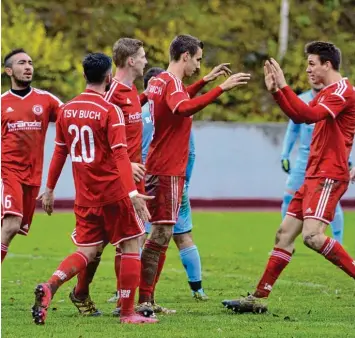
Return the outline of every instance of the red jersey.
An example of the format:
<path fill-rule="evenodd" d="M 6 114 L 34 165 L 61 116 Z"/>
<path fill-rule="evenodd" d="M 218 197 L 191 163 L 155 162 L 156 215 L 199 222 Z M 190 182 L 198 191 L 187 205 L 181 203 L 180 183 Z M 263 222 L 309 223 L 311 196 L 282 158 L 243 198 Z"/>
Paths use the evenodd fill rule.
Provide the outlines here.
<path fill-rule="evenodd" d="M 349 175 L 348 160 L 352 148 L 355 131 L 355 89 L 346 78 L 345 78 L 322 89 L 309 105 L 312 107 L 319 105 L 325 108 L 329 113 L 328 117 L 316 123 L 310 148 L 310 154 L 306 171 L 306 177 L 324 177 L 344 181 L 349 181 Z"/>
<path fill-rule="evenodd" d="M 120 107 L 124 115 L 126 128 L 126 134 L 128 149 L 128 154 L 131 162 L 142 163 L 142 140 L 143 134 L 142 113 L 140 100 L 138 92 L 134 84 L 130 87 L 118 81 L 117 79 L 113 78 L 110 90 L 106 93 L 105 98 L 108 101 Z"/>
<path fill-rule="evenodd" d="M 71 155 L 73 173 L 76 193 L 75 204 L 83 207 L 103 206 L 117 201 L 127 196 L 128 192 L 122 183 L 119 170 L 113 155 L 114 150 L 127 147 L 126 141 L 124 117 L 120 108 L 106 101 L 102 95 L 90 90 L 86 91 L 65 104 L 62 108 L 58 117 L 57 123 L 56 144 L 63 147 L 66 152 Z M 56 181 L 47 185 L 52 187 L 56 184 L 57 176 L 53 181 L 53 173 L 50 168 L 48 182 Z M 127 176 L 131 179 L 131 190 L 136 190 L 131 173 Z M 130 168 L 128 157 L 127 162 Z"/>
<path fill-rule="evenodd" d="M 43 157 L 45 137 L 49 122 L 56 122 L 57 110 L 62 103 L 58 98 L 46 91 L 40 90 L 32 87 L 31 90 L 26 96 L 22 97 L 15 94 L 10 90 L 4 93 L 1 98 L 1 154 L 2 170 L 9 170 L 24 184 L 36 186 L 40 186 L 41 184 L 43 165 Z"/>
<path fill-rule="evenodd" d="M 154 126 L 154 135 L 149 150 L 146 163 L 147 173 L 156 175 L 185 176 L 188 157 L 189 140 L 192 124 L 192 117 L 185 117 L 180 115 L 174 114 L 179 105 L 190 98 L 187 90 L 182 81 L 172 74 L 168 72 L 162 72 L 156 77 L 151 79 L 146 92 Z"/>

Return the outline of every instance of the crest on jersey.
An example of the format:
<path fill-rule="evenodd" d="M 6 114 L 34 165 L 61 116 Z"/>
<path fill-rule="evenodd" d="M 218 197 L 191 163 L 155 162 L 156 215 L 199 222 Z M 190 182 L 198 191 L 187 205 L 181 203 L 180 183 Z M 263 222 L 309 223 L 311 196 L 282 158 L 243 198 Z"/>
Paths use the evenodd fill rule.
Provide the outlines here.
<path fill-rule="evenodd" d="M 34 105 L 32 109 L 33 113 L 37 115 L 41 115 L 43 112 L 43 106 L 41 105 Z"/>

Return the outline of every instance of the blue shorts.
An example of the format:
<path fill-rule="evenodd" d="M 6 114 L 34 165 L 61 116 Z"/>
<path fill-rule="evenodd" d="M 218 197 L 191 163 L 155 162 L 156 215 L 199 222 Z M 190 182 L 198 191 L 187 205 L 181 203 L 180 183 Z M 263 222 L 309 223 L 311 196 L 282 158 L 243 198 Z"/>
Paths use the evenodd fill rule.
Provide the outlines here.
<path fill-rule="evenodd" d="M 179 212 L 178 219 L 176 223 L 173 228 L 173 233 L 174 235 L 186 233 L 190 232 L 192 229 L 192 220 L 191 207 L 187 189 L 186 190 L 186 186 L 184 186 L 184 190 L 183 192 L 181 206 Z M 145 223 L 145 231 L 148 235 L 151 231 L 151 223 Z"/>
<path fill-rule="evenodd" d="M 303 171 L 297 170 L 297 168 L 294 169 L 290 171 L 292 172 L 288 175 L 288 176 L 286 184 L 286 190 L 290 190 L 294 192 L 298 191 L 302 185 L 305 179 L 305 172 Z"/>

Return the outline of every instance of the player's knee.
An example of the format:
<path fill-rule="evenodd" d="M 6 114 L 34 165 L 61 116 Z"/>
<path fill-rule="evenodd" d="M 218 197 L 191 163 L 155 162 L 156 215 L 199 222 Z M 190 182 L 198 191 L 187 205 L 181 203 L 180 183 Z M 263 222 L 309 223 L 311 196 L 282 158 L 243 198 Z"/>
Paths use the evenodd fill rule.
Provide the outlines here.
<path fill-rule="evenodd" d="M 187 232 L 189 233 L 177 234 L 173 235 L 174 243 L 175 241 L 176 245 L 180 251 L 181 250 L 190 247 L 194 245 L 191 232 Z"/>
<path fill-rule="evenodd" d="M 320 237 L 321 234 L 320 229 L 318 229 L 314 227 L 305 227 L 302 232 L 302 236 L 303 242 L 307 247 L 312 249 L 315 250 L 319 249 Z"/>
<path fill-rule="evenodd" d="M 173 231 L 173 227 L 170 225 L 152 224 L 152 228 L 150 236 L 150 240 L 162 246 L 167 245 L 168 245 L 172 236 Z"/>
<path fill-rule="evenodd" d="M 275 245 L 278 245 L 282 243 L 288 243 L 289 241 L 289 237 L 290 237 L 286 229 L 281 224 L 279 228 L 276 233 L 275 240 Z"/>
<path fill-rule="evenodd" d="M 122 253 L 138 253 L 139 251 L 140 245 L 139 236 L 138 238 L 134 238 L 127 240 L 124 241 L 120 243 L 120 247 L 122 251 Z"/>
<path fill-rule="evenodd" d="M 22 217 L 17 216 L 13 215 L 6 215 L 2 221 L 2 233 L 1 231 L 2 239 L 3 241 L 9 239 L 9 240 L 15 236 L 19 230 L 20 230 L 22 221 Z"/>
<path fill-rule="evenodd" d="M 305 245 L 309 248 L 314 249 L 316 248 L 317 236 L 318 235 L 316 232 L 312 232 L 306 231 L 308 232 L 304 231 L 306 232 L 302 232 L 302 237 L 304 245 Z"/>
<path fill-rule="evenodd" d="M 79 252 L 83 254 L 87 258 L 88 262 L 89 263 L 93 262 L 96 258 L 99 251 L 100 253 L 100 247 L 95 246 L 92 246 L 88 247 L 80 247 L 76 250 Z"/>
<path fill-rule="evenodd" d="M 323 244 L 324 240 L 324 233 L 326 229 L 327 225 L 327 224 L 319 220 L 313 219 L 306 219 L 304 222 L 302 232 L 302 236 L 304 244 L 308 247 L 314 250 L 319 250 Z"/>

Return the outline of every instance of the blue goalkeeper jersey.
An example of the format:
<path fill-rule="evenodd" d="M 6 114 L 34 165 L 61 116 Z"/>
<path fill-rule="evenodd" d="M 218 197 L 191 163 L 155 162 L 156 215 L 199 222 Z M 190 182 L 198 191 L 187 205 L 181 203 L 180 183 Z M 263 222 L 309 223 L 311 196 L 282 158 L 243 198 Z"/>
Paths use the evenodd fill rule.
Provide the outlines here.
<path fill-rule="evenodd" d="M 142 155 L 143 163 L 145 163 L 148 153 L 149 147 L 153 137 L 154 131 L 154 127 L 152 122 L 152 118 L 149 109 L 149 105 L 147 102 L 142 108 L 143 133 L 142 144 Z M 185 182 L 187 188 L 189 185 L 195 160 L 195 152 L 194 137 L 192 131 L 190 135 L 189 146 L 189 150 L 188 161 L 186 171 L 186 178 Z"/>
<path fill-rule="evenodd" d="M 292 150 L 296 141 L 299 137 L 299 148 L 297 157 L 295 165 L 291 168 L 291 172 L 305 172 L 306 170 L 309 155 L 312 136 L 315 124 L 295 124 L 291 119 L 288 124 L 287 130 L 284 138 L 281 159 L 289 159 Z M 306 92 L 299 95 L 299 98 L 307 104 L 314 98 L 313 92 L 314 91 L 310 90 Z"/>

